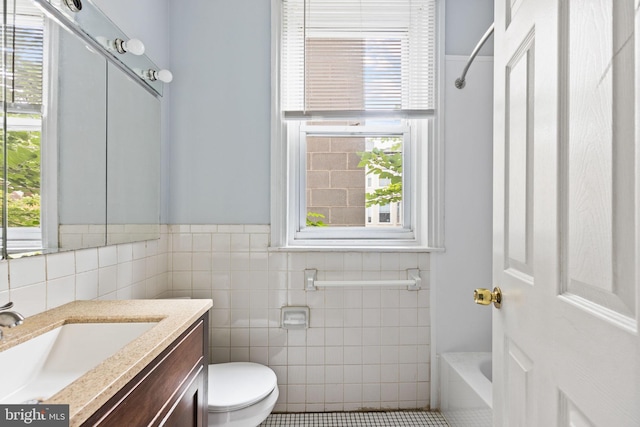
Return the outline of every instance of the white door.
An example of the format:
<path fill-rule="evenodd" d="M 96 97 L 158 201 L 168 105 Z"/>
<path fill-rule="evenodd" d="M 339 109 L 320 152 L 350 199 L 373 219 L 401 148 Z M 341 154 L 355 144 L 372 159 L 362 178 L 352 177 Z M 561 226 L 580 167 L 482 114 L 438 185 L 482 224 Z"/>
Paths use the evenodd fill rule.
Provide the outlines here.
<path fill-rule="evenodd" d="M 493 283 L 503 289 L 502 309 L 493 308 L 494 427 L 600 426 L 605 427 L 640 426 L 640 340 L 639 336 L 640 278 L 640 65 L 640 0 L 495 0 L 494 238 Z"/>

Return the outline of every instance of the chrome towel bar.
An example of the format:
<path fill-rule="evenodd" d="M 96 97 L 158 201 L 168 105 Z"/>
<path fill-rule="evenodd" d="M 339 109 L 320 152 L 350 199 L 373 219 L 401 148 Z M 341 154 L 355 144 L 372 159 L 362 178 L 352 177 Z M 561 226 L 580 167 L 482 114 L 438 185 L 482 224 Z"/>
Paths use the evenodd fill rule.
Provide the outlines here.
<path fill-rule="evenodd" d="M 371 286 L 386 287 L 402 287 L 406 286 L 408 291 L 416 291 L 421 289 L 421 280 L 419 272 L 419 269 L 407 269 L 407 275 L 408 279 L 404 280 L 329 280 L 321 281 L 317 280 L 317 269 L 305 269 L 305 290 L 309 291 L 313 291 L 317 290 L 317 287 L 335 287 L 358 286 L 362 286 L 367 287 Z"/>

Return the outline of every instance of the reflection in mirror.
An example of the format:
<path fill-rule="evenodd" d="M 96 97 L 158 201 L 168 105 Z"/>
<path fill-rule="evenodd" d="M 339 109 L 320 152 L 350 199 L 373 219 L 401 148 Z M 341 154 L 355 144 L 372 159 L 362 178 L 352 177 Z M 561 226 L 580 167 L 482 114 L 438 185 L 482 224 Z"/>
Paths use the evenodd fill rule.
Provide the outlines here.
<path fill-rule="evenodd" d="M 3 216 L 3 256 L 77 249 L 159 238 L 160 102 L 153 89 L 129 70 L 84 34 L 91 33 L 90 28 L 76 29 L 77 23 L 57 24 L 66 19 L 44 0 L 37 0 L 38 6 L 31 0 L 13 0 L 9 2 L 1 32 L 5 57 L 3 68 L 2 114 L 6 130 L 2 132 L 2 147 L 7 153 L 0 166 L 7 165 L 6 173 L 2 171 L 2 204 L 7 213 Z M 88 2 L 81 12 L 99 27 L 100 34 L 112 32 L 114 36 L 125 37 L 96 7 Z M 145 64 L 140 69 L 156 68 L 147 57 L 136 57 Z"/>
<path fill-rule="evenodd" d="M 4 135 L 3 144 L 6 155 L 4 162 L 6 170 L 3 175 L 4 191 L 4 206 L 6 210 L 5 223 L 7 232 L 3 246 L 10 252 L 21 252 L 41 249 L 42 245 L 40 236 L 41 218 L 41 176 L 40 171 L 41 149 L 41 137 L 43 113 L 43 80 L 45 71 L 43 65 L 43 54 L 45 26 L 42 12 L 28 1 L 20 0 L 13 2 L 4 2 L 7 8 L 2 37 L 5 45 L 3 50 L 5 54 L 2 73 L 4 82 L 3 112 L 5 116 L 6 131 Z"/>
<path fill-rule="evenodd" d="M 109 64 L 108 71 L 108 129 L 109 141 L 107 163 L 108 167 L 107 200 L 107 243 L 111 244 L 151 239 L 159 234 L 160 184 L 160 122 L 160 103 L 158 99 L 123 73 L 119 72 L 113 65 Z"/>
<path fill-rule="evenodd" d="M 4 128 L 5 124 L 4 99 L 4 91 L 0 91 L 0 95 L 2 100 L 3 107 L 0 112 L 0 118 L 2 125 L 0 125 L 0 141 L 3 141 L 0 145 L 0 178 L 3 182 L 5 178 L 4 169 L 4 142 L 6 133 Z M 1 259 L 6 250 L 4 250 L 6 241 L 4 234 L 6 217 L 4 213 L 5 211 L 5 201 L 4 192 L 0 190 L 0 255 Z M 0 42 L 0 46 L 4 52 L 4 46 L 1 40 Z M 5 75 L 4 71 L 1 75 Z"/>
<path fill-rule="evenodd" d="M 58 141 L 57 204 L 52 203 L 52 210 L 46 209 L 49 215 L 57 205 L 58 217 L 53 216 L 50 229 L 48 247 L 58 247 L 66 250 L 101 246 L 105 244 L 106 187 L 107 117 L 107 68 L 105 59 L 70 33 L 61 29 L 58 38 L 58 52 L 52 56 L 58 60 L 58 67 L 51 67 L 58 71 L 57 82 L 57 95 L 53 101 L 52 128 L 58 127 L 56 135 L 46 134 L 46 141 L 52 145 Z M 57 176 L 53 175 L 49 181 L 53 182 Z"/>

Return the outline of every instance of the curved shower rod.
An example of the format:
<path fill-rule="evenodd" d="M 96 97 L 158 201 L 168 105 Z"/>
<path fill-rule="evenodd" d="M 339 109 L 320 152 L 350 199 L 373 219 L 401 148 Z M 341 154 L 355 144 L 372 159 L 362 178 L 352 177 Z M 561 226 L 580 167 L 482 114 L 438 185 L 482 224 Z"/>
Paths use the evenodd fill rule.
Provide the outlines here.
<path fill-rule="evenodd" d="M 474 49 L 471 54 L 463 71 L 461 76 L 455 80 L 455 87 L 459 89 L 463 89 L 465 87 L 466 83 L 465 79 L 467 71 L 480 50 L 489 37 L 493 34 L 494 30 L 494 23 L 492 23 Z"/>

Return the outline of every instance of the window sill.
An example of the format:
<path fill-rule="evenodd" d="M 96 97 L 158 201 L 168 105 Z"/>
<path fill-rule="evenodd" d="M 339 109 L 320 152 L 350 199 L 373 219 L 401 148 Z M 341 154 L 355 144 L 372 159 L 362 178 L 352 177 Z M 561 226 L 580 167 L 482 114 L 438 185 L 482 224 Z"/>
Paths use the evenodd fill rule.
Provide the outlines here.
<path fill-rule="evenodd" d="M 420 246 L 359 246 L 355 245 L 349 246 L 301 246 L 272 246 L 268 247 L 268 252 L 381 252 L 396 253 L 400 252 L 409 253 L 430 253 L 445 252 L 445 248 Z"/>

